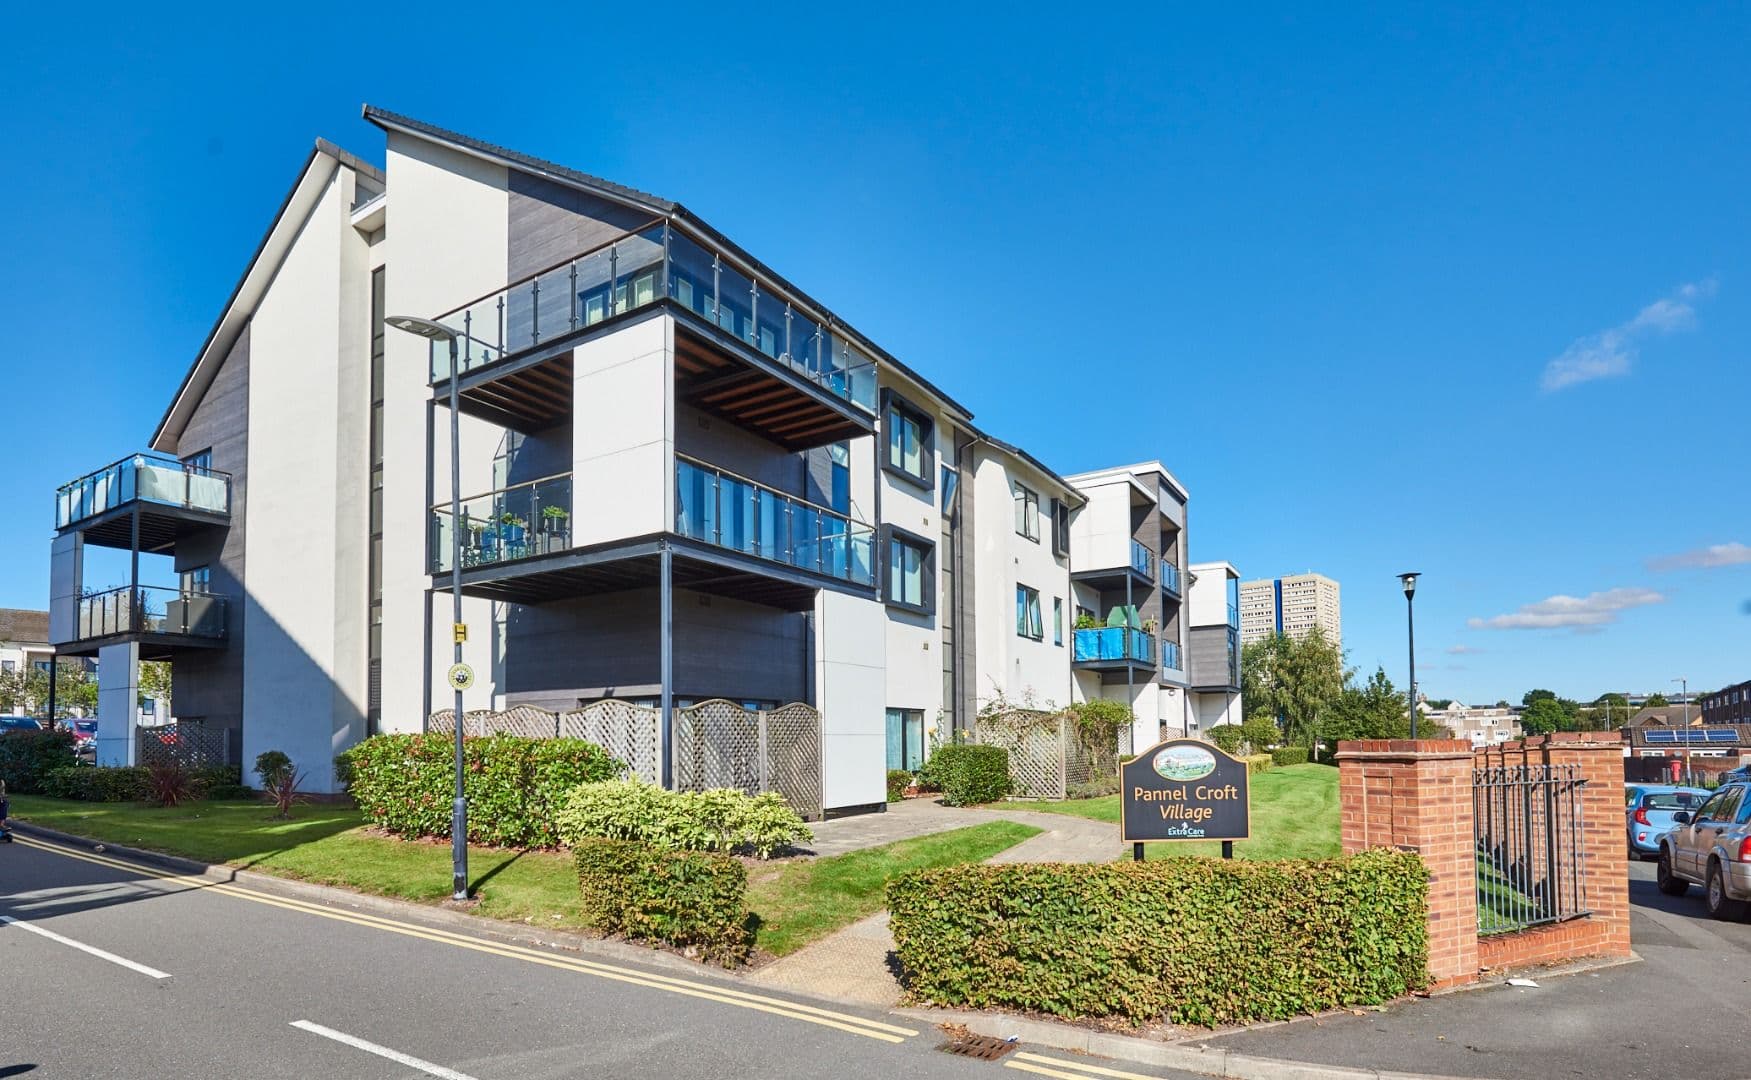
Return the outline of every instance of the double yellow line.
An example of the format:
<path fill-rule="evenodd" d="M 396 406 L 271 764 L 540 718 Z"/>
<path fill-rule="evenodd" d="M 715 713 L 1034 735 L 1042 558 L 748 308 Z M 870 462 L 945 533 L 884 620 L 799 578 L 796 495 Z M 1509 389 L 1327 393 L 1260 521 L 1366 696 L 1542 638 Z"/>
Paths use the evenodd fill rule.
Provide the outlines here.
<path fill-rule="evenodd" d="M 310 902 L 269 895 L 202 877 L 158 871 L 138 864 L 80 851 L 15 834 L 19 843 L 54 854 L 270 906 L 488 954 L 772 1014 L 891 1043 L 902 1043 L 918 1031 L 782 999 L 585 959 L 566 957 L 527 947 L 491 942 L 459 933 L 415 925 L 368 914 L 340 911 Z"/>
<path fill-rule="evenodd" d="M 1011 1059 L 1004 1061 L 1004 1067 L 1066 1080 L 1089 1080 L 1093 1077 L 1108 1078 L 1115 1080 L 1158 1080 L 1142 1074 L 1019 1051 Z"/>

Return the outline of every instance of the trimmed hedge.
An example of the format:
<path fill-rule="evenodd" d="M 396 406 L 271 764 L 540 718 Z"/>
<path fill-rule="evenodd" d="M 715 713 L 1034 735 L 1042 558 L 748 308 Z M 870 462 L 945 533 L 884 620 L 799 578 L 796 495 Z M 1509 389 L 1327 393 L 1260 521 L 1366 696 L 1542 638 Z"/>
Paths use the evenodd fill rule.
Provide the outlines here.
<path fill-rule="evenodd" d="M 580 841 L 573 855 L 580 883 L 580 915 L 598 931 L 667 944 L 730 966 L 745 961 L 751 952 L 754 937 L 746 901 L 746 870 L 742 863 L 726 855 L 663 850 L 635 841 L 593 838 Z"/>
<path fill-rule="evenodd" d="M 888 770 L 886 777 L 887 802 L 896 803 L 903 800 L 906 792 L 914 782 L 914 776 L 911 772 L 904 770 Z"/>
<path fill-rule="evenodd" d="M 1211 742 L 1230 755 L 1238 755 L 1245 740 L 1245 733 L 1240 725 L 1225 724 L 1212 727 L 1206 733 Z"/>
<path fill-rule="evenodd" d="M 579 784 L 618 777 L 623 768 L 600 747 L 583 740 L 495 735 L 464 740 L 464 789 L 469 802 L 468 840 L 481 844 L 524 848 L 555 847 L 561 842 L 556 828 L 557 812 L 567 793 Z M 454 740 L 450 735 L 384 734 L 361 741 L 336 760 L 350 795 L 374 824 L 401 837 L 449 837 L 454 783 Z"/>
<path fill-rule="evenodd" d="M 96 767 L 82 764 L 66 766 L 52 770 L 44 777 L 40 793 L 51 797 L 92 802 L 120 802 L 143 801 L 149 796 L 149 771 L 143 767 Z"/>
<path fill-rule="evenodd" d="M 1274 759 L 1271 753 L 1251 754 L 1242 759 L 1246 762 L 1248 774 L 1252 775 L 1266 771 L 1273 767 Z"/>
<path fill-rule="evenodd" d="M 1140 863 L 974 865 L 912 872 L 891 880 L 887 892 L 892 929 L 910 992 L 930 1002 L 950 1006 L 1019 1008 L 1075 1019 L 1115 1016 L 1142 1024 L 1156 1021 L 1208 1025 L 1289 1017 L 1343 1006 L 1377 1004 L 1427 984 L 1427 870 L 1415 854 L 1377 850 L 1333 860 L 1258 862 L 1181 857 Z"/>
<path fill-rule="evenodd" d="M 723 788 L 703 791 L 673 791 L 634 778 L 582 784 L 567 793 L 553 826 L 560 841 L 571 846 L 591 837 L 635 841 L 668 850 L 731 852 L 747 851 L 761 858 L 769 858 L 779 850 L 812 840 L 812 831 L 778 793 L 768 792 L 752 796 L 740 790 Z"/>
<path fill-rule="evenodd" d="M 1307 747 L 1281 747 L 1271 752 L 1271 756 L 1274 766 L 1288 766 L 1304 764 L 1309 760 L 1309 753 Z"/>
<path fill-rule="evenodd" d="M 68 731 L 8 730 L 0 734 L 0 779 L 11 794 L 41 793 L 48 774 L 75 762 L 73 735 Z"/>
<path fill-rule="evenodd" d="M 1000 747 L 974 744 L 952 744 L 938 748 L 928 762 L 931 776 L 944 795 L 943 802 L 950 806 L 969 806 L 995 802 L 1011 792 L 1007 750 Z"/>

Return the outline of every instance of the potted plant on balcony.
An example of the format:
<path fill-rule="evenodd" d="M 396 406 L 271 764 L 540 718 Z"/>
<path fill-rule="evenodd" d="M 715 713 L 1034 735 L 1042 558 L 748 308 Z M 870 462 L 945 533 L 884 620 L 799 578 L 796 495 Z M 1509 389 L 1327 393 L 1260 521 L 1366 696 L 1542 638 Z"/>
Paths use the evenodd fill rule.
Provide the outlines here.
<path fill-rule="evenodd" d="M 506 512 L 500 515 L 499 522 L 501 526 L 500 537 L 505 543 L 513 545 L 523 543 L 527 522 L 513 512 Z"/>
<path fill-rule="evenodd" d="M 558 551 L 568 547 L 569 521 L 569 511 L 560 506 L 550 505 L 542 509 L 540 529 L 543 538 L 542 545 L 544 552 Z"/>
<path fill-rule="evenodd" d="M 1088 630 L 1101 628 L 1103 624 L 1092 614 L 1084 612 L 1077 615 L 1074 622 L 1074 630 Z"/>

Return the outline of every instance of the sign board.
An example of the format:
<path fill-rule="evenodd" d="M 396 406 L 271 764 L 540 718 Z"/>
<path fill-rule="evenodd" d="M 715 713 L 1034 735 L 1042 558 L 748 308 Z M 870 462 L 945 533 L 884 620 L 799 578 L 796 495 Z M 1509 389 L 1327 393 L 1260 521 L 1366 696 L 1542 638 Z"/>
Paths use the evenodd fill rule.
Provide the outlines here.
<path fill-rule="evenodd" d="M 1121 768 L 1121 837 L 1124 842 L 1243 840 L 1251 836 L 1247 765 L 1208 743 L 1184 738 L 1165 741 L 1144 751 Z"/>
<path fill-rule="evenodd" d="M 453 664 L 448 670 L 447 679 L 449 684 L 455 691 L 464 691 L 470 688 L 474 682 L 474 673 L 469 665 L 462 663 Z"/>
<path fill-rule="evenodd" d="M 453 624 L 453 639 L 456 644 L 466 643 L 468 639 L 468 629 L 466 624 L 458 622 Z"/>

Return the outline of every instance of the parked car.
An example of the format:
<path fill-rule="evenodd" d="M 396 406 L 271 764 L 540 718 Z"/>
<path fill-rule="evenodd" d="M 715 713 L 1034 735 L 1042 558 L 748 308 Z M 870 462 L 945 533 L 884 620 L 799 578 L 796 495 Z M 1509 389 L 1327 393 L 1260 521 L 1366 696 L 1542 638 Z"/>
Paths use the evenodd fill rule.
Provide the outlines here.
<path fill-rule="evenodd" d="M 1626 828 L 1629 855 L 1633 859 L 1658 856 L 1660 836 L 1674 825 L 1674 815 L 1681 811 L 1696 811 L 1711 793 L 1705 789 L 1664 786 L 1639 785 L 1635 795 L 1626 811 Z"/>
<path fill-rule="evenodd" d="M 82 755 L 94 750 L 97 731 L 97 721 L 93 719 L 76 719 L 71 722 L 71 727 L 74 737 L 74 745 L 75 753 Z"/>
<path fill-rule="evenodd" d="M 43 730 L 43 724 L 35 718 L 24 716 L 0 716 L 0 732 L 11 730 Z"/>
<path fill-rule="evenodd" d="M 1709 914 L 1722 919 L 1738 917 L 1751 899 L 1751 784 L 1737 783 L 1718 788 L 1694 811 L 1678 811 L 1673 815 L 1674 827 L 1659 837 L 1658 889 L 1672 896 L 1684 896 L 1691 884 L 1703 885 Z"/>
<path fill-rule="evenodd" d="M 1751 783 L 1751 765 L 1745 765 L 1726 772 L 1721 775 L 1720 780 L 1721 784 L 1734 783 Z"/>

